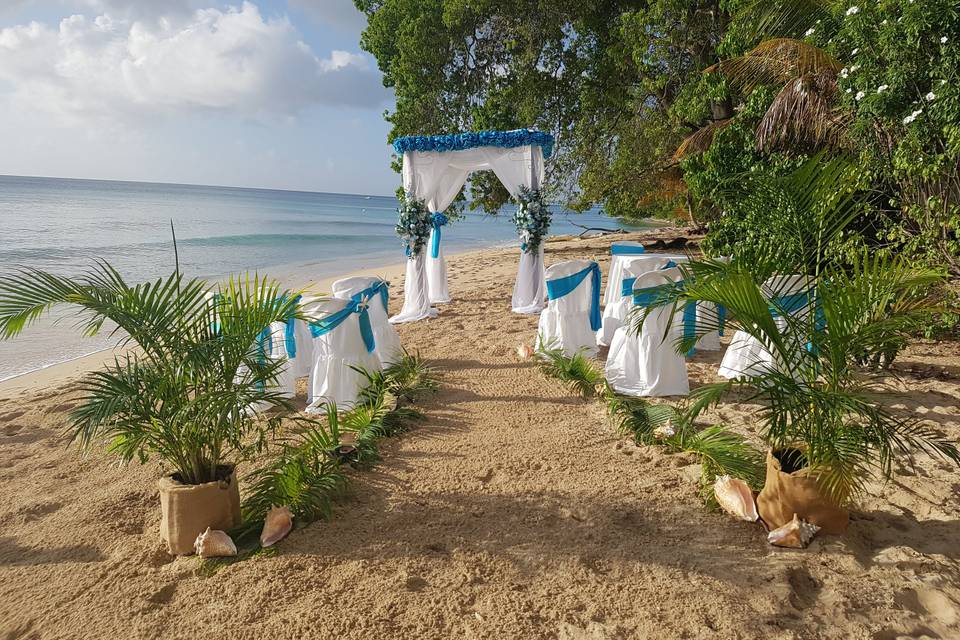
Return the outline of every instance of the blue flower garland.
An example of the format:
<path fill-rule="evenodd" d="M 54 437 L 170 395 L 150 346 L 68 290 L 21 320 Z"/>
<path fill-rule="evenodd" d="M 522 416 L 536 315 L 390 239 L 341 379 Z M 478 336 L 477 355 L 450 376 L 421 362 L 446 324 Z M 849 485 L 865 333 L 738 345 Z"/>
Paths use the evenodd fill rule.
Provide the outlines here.
<path fill-rule="evenodd" d="M 433 225 L 433 216 L 423 202 L 408 195 L 401 201 L 401 205 L 398 209 L 398 221 L 395 228 L 396 232 L 402 239 L 405 245 L 405 253 L 410 258 L 416 258 L 428 241 Z"/>
<path fill-rule="evenodd" d="M 552 215 L 541 191 L 521 187 L 519 196 L 517 198 L 519 205 L 517 210 L 514 214 L 513 220 L 521 239 L 521 249 L 526 253 L 535 253 L 539 248 L 550 227 Z"/>
<path fill-rule="evenodd" d="M 547 133 L 530 129 L 518 129 L 509 131 L 485 131 L 433 136 L 406 136 L 398 138 L 392 143 L 395 151 L 399 156 L 408 151 L 454 151 L 486 146 L 509 148 L 531 145 L 541 146 L 545 160 L 551 156 L 554 144 L 554 137 Z"/>

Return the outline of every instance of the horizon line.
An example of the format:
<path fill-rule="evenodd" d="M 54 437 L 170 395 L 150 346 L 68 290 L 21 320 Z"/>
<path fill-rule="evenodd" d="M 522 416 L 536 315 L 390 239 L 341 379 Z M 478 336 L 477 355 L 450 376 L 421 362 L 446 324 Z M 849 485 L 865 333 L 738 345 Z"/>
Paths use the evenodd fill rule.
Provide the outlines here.
<path fill-rule="evenodd" d="M 96 182 L 109 182 L 131 184 L 142 184 L 187 187 L 199 187 L 261 191 L 273 191 L 293 193 L 354 196 L 365 196 L 395 198 L 394 194 L 386 195 L 371 193 L 357 193 L 314 191 L 302 189 L 277 188 L 208 184 L 180 182 L 174 182 L 93 178 L 88 178 L 53 176 L 6 174 L 0 174 L 0 178 L 46 179 Z"/>

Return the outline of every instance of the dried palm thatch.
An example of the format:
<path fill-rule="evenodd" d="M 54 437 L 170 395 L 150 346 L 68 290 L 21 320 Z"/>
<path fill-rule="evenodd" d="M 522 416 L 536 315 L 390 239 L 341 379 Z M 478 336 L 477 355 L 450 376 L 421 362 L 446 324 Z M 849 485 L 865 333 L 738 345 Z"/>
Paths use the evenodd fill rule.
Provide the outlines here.
<path fill-rule="evenodd" d="M 673 156 L 673 161 L 679 161 L 688 156 L 703 153 L 710 147 L 717 132 L 729 125 L 732 120 L 728 118 L 714 121 L 703 127 L 684 139 L 675 152 Z"/>
<path fill-rule="evenodd" d="M 783 84 L 809 74 L 837 74 L 842 65 L 827 52 L 806 42 L 788 38 L 774 38 L 763 42 L 743 56 L 722 61 L 706 69 L 706 73 L 721 73 L 747 93 L 757 86 L 767 84 Z"/>
<path fill-rule="evenodd" d="M 818 73 L 808 73 L 789 81 L 774 99 L 758 125 L 756 133 L 756 146 L 759 151 L 768 151 L 778 148 L 796 148 L 817 149 L 825 147 L 842 147 L 847 145 L 846 128 L 847 116 L 834 107 L 834 101 L 837 91 L 837 80 L 834 71 L 822 71 Z"/>

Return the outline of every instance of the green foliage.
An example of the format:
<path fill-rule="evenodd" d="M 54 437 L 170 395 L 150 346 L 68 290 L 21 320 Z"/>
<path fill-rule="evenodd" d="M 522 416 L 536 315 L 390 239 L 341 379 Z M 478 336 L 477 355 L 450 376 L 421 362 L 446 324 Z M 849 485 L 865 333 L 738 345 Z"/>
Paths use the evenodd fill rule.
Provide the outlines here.
<path fill-rule="evenodd" d="M 62 277 L 35 269 L 24 269 L 0 278 L 0 333 L 5 338 L 14 337 L 56 305 L 79 309 L 78 327 L 88 336 L 97 333 L 108 320 L 116 325 L 117 347 L 131 347 L 104 369 L 86 375 L 77 385 L 82 395 L 79 405 L 70 415 L 72 436 L 84 449 L 103 442 L 126 463 L 134 459 L 144 462 L 154 455 L 169 465 L 180 481 L 191 484 L 215 481 L 220 466 L 232 464 L 261 449 L 284 417 L 295 410 L 274 383 L 285 362 L 263 358 L 257 341 L 264 326 L 300 315 L 294 294 L 259 276 L 234 278 L 218 288 L 211 301 L 204 281 L 185 278 L 178 272 L 152 282 L 130 286 L 110 264 L 99 262 L 79 278 Z"/>
<path fill-rule="evenodd" d="M 357 404 L 348 410 L 340 411 L 334 402 L 325 406 L 325 424 L 298 417 L 293 423 L 307 426 L 296 438 L 282 443 L 280 454 L 249 476 L 251 487 L 243 504 L 244 530 L 254 528 L 262 521 L 271 506 L 285 505 L 290 508 L 298 522 L 305 523 L 330 516 L 334 503 L 346 487 L 346 478 L 341 467 L 345 462 L 333 453 L 343 444 L 345 433 L 351 436 L 356 452 L 351 464 L 358 467 L 367 467 L 379 459 L 377 441 L 406 431 L 416 422 L 424 418 L 423 413 L 402 404 L 437 390 L 438 383 L 432 369 L 419 355 L 404 352 L 397 362 L 382 371 L 369 372 L 361 369 L 368 382 Z"/>
<path fill-rule="evenodd" d="M 346 487 L 346 479 L 342 472 L 338 461 L 329 454 L 340 442 L 336 405 L 331 405 L 328 409 L 328 425 L 312 424 L 293 441 L 282 443 L 282 452 L 264 466 L 250 474 L 247 480 L 249 487 L 243 506 L 243 518 L 245 525 L 251 526 L 262 522 L 272 506 L 288 506 L 298 522 L 306 523 L 331 515 L 334 502 Z"/>
<path fill-rule="evenodd" d="M 536 358 L 540 369 L 543 373 L 559 380 L 565 384 L 570 391 L 584 398 L 594 396 L 605 384 L 604 374 L 593 361 L 585 356 L 582 351 L 578 352 L 571 356 L 565 355 L 562 348 L 553 348 L 540 342 L 540 346 L 536 354 Z"/>
<path fill-rule="evenodd" d="M 929 288 L 942 280 L 942 274 L 909 265 L 904 259 L 885 256 L 862 256 L 849 270 L 821 260 L 831 234 L 820 234 L 820 253 L 808 255 L 800 265 L 817 265 L 814 270 L 786 271 L 812 274 L 805 277 L 798 289 L 815 292 L 801 308 L 787 310 L 776 301 L 788 284 L 761 286 L 768 273 L 763 270 L 769 259 L 756 264 L 710 261 L 682 264 L 683 283 L 665 285 L 660 293 L 663 305 L 706 301 L 727 307 L 727 331 L 740 330 L 758 340 L 773 356 L 776 366 L 746 373 L 738 380 L 704 385 L 691 392 L 690 419 L 737 388 L 747 391 L 750 399 L 760 401 L 761 435 L 772 448 L 803 448 L 811 471 L 825 493 L 840 505 L 862 491 L 866 480 L 876 473 L 888 478 L 893 473 L 893 460 L 919 450 L 937 454 L 960 464 L 960 453 L 954 443 L 919 423 L 897 417 L 882 405 L 882 396 L 869 375 L 856 365 L 865 355 L 889 348 L 892 339 L 908 334 L 935 305 L 928 295 Z M 704 318 L 693 337 L 680 339 L 675 347 L 683 353 L 703 335 L 718 329 L 717 319 Z"/>
<path fill-rule="evenodd" d="M 599 202 L 612 215 L 638 217 L 648 211 L 659 213 L 675 207 L 676 192 L 663 188 L 663 172 L 675 147 L 689 131 L 730 110 L 723 92 L 699 76 L 701 70 L 717 61 L 716 48 L 741 0 L 701 1 L 656 0 L 651 2 L 588 3 L 570 0 L 545 3 L 540 0 L 354 0 L 369 20 L 360 44 L 377 59 L 386 86 L 394 88 L 397 108 L 386 116 L 392 127 L 390 139 L 403 135 L 449 133 L 464 130 L 536 127 L 557 135 L 556 157 L 550 164 L 547 189 L 552 200 L 563 199 L 580 210 Z M 496 181 L 481 175 L 472 186 L 473 201 L 491 212 L 506 202 L 507 194 Z"/>
<path fill-rule="evenodd" d="M 691 453 L 698 458 L 702 466 L 701 483 L 704 489 L 703 496 L 708 499 L 712 494 L 708 489 L 716 476 L 725 474 L 742 479 L 755 488 L 762 486 L 762 454 L 742 437 L 731 433 L 718 425 L 697 429 L 689 412 L 684 407 L 682 410 L 667 404 L 653 404 L 642 398 L 620 396 L 608 390 L 606 401 L 608 414 L 619 432 L 631 435 L 636 444 L 665 446 L 669 451 Z"/>

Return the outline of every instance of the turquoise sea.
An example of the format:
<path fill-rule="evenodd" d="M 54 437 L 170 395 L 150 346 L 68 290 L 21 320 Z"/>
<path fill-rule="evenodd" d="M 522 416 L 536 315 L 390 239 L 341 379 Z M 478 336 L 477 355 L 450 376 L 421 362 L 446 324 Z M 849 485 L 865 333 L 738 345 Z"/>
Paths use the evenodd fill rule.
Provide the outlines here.
<path fill-rule="evenodd" d="M 0 273 L 7 273 L 22 264 L 64 274 L 78 274 L 97 258 L 107 259 L 130 281 L 141 281 L 169 273 L 175 265 L 170 223 L 175 227 L 181 268 L 186 274 L 212 278 L 251 269 L 270 274 L 297 273 L 320 279 L 351 271 L 402 262 L 402 247 L 394 231 L 397 202 L 394 197 L 205 186 L 5 176 L 0 176 Z M 12 341 L 0 342 L 0 380 L 100 350 L 113 343 L 106 337 L 80 338 L 72 328 L 69 317 L 46 323 Z M 444 227 L 443 240 L 447 253 L 491 246 L 503 246 L 516 242 L 508 206 L 496 217 L 468 211 L 465 219 Z M 610 228 L 619 227 L 618 222 L 595 211 L 578 214 L 557 208 L 551 230 L 553 234 L 579 233 L 573 223 Z"/>

